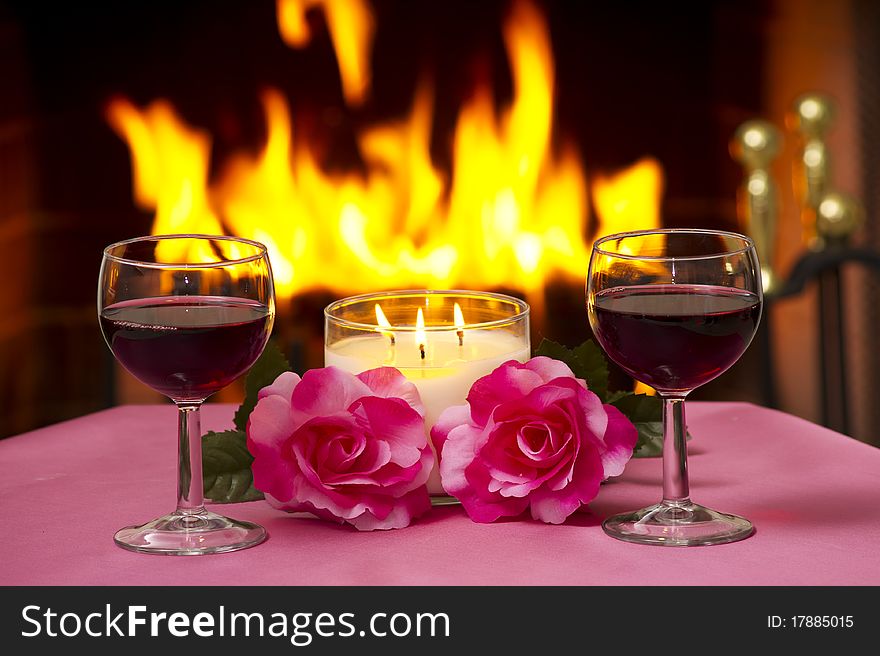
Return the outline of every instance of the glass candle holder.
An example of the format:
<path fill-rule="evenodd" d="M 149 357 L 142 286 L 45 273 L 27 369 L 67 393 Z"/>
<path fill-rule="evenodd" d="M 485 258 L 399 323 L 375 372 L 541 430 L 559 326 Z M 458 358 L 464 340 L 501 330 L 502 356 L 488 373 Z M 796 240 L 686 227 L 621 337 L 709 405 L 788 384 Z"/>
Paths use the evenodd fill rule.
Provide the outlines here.
<path fill-rule="evenodd" d="M 531 356 L 528 303 L 506 295 L 484 292 L 450 290 L 444 291 L 406 290 L 359 295 L 335 301 L 325 309 L 325 366 L 335 366 L 355 374 L 381 366 L 394 366 L 418 388 L 425 410 L 426 432 L 430 443 L 430 430 L 442 412 L 451 406 L 464 404 L 469 390 L 474 382 L 508 360 L 527 361 Z M 428 490 L 435 505 L 452 502 L 441 486 L 436 457 L 435 466 L 428 481 Z"/>

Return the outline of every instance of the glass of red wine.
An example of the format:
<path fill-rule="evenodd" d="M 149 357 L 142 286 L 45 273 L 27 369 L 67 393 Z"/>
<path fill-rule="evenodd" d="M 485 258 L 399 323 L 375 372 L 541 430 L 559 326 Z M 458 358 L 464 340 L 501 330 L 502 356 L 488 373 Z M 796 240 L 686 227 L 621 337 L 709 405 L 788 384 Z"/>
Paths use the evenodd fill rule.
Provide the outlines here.
<path fill-rule="evenodd" d="M 118 362 L 141 382 L 171 399 L 178 406 L 179 465 L 177 510 L 142 525 L 125 527 L 115 534 L 115 542 L 123 548 L 143 553 L 193 555 L 234 551 L 261 543 L 267 536 L 265 529 L 253 523 L 230 519 L 207 510 L 204 505 L 199 411 L 203 401 L 247 371 L 260 355 L 271 333 L 275 312 L 273 277 L 265 245 L 233 237 L 198 235 L 167 235 L 137 238 L 109 245 L 104 251 L 98 285 L 98 313 L 103 336 Z"/>
<path fill-rule="evenodd" d="M 594 242 L 587 281 L 587 304 L 591 329 L 609 357 L 630 376 L 656 389 L 663 401 L 663 501 L 638 511 L 612 516 L 602 523 L 606 534 L 628 542 L 673 546 L 711 545 L 732 542 L 749 536 L 754 531 L 752 524 L 742 517 L 718 512 L 692 502 L 689 493 L 684 400 L 691 391 L 721 375 L 738 360 L 754 337 L 762 311 L 762 284 L 756 251 L 752 239 L 735 233 L 692 229 L 670 229 L 614 234 Z"/>

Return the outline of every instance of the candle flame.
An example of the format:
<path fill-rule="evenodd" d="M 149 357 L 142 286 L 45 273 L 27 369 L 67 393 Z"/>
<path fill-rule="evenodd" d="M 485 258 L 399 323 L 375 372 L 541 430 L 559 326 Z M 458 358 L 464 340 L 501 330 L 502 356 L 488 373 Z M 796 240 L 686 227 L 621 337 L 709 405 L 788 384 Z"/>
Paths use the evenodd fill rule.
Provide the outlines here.
<path fill-rule="evenodd" d="M 385 328 L 391 328 L 391 325 L 381 308 L 381 306 L 377 303 L 375 306 L 375 311 L 378 325 Z"/>
<path fill-rule="evenodd" d="M 418 307 L 415 336 L 415 342 L 420 351 L 422 361 L 425 359 L 425 348 L 426 342 L 425 323 L 423 313 L 421 308 Z"/>
<path fill-rule="evenodd" d="M 455 302 L 454 305 L 454 323 L 457 328 L 457 334 L 460 346 L 464 346 L 463 345 L 464 330 L 463 329 L 465 324 L 462 312 L 459 303 Z"/>
<path fill-rule="evenodd" d="M 378 302 L 375 306 L 375 310 L 377 322 L 378 325 L 384 328 L 391 328 L 391 324 L 386 317 Z M 392 345 L 395 345 L 396 340 L 393 332 L 387 331 L 380 331 L 381 333 L 389 338 Z"/>

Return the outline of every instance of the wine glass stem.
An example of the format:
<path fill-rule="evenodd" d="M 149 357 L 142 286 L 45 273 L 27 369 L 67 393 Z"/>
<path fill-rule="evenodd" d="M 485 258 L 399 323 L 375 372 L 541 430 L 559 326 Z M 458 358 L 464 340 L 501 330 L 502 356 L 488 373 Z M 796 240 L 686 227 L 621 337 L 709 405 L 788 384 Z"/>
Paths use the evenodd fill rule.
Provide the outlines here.
<path fill-rule="evenodd" d="M 663 503 L 681 503 L 689 500 L 689 487 L 687 469 L 687 453 L 686 434 L 687 430 L 684 407 L 685 403 L 684 397 L 669 397 L 663 396 L 664 409 L 663 416 Z"/>
<path fill-rule="evenodd" d="M 184 514 L 190 514 L 204 510 L 201 439 L 200 420 L 200 403 L 178 403 L 179 450 L 178 493 L 177 511 Z"/>

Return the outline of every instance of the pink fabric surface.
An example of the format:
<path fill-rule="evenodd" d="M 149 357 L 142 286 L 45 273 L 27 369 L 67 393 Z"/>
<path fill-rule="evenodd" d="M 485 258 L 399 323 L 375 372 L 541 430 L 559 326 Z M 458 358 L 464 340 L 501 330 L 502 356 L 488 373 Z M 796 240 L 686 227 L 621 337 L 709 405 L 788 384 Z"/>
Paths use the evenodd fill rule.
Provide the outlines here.
<path fill-rule="evenodd" d="M 587 513 L 577 514 L 558 527 L 523 518 L 484 525 L 471 522 L 460 507 L 437 508 L 406 530 L 361 533 L 356 530 L 274 510 L 263 501 L 212 507 L 222 513 L 263 524 L 271 536 L 263 545 L 235 553 L 196 557 L 164 557 L 130 553 L 115 546 L 111 535 L 122 526 L 146 521 L 172 510 L 175 500 L 176 435 L 174 406 L 123 406 L 0 441 L 0 523 L 4 528 L 0 546 L 0 585 L 513 585 L 880 585 L 880 450 L 783 413 L 741 403 L 689 403 L 688 422 L 694 438 L 690 444 L 691 498 L 710 507 L 743 515 L 755 522 L 757 533 L 743 542 L 709 547 L 673 548 L 632 545 L 605 536 L 600 527 L 602 517 L 657 502 L 661 489 L 660 459 L 633 460 L 621 478 L 603 487 Z M 231 427 L 232 405 L 206 405 L 201 424 L 204 430 Z"/>

